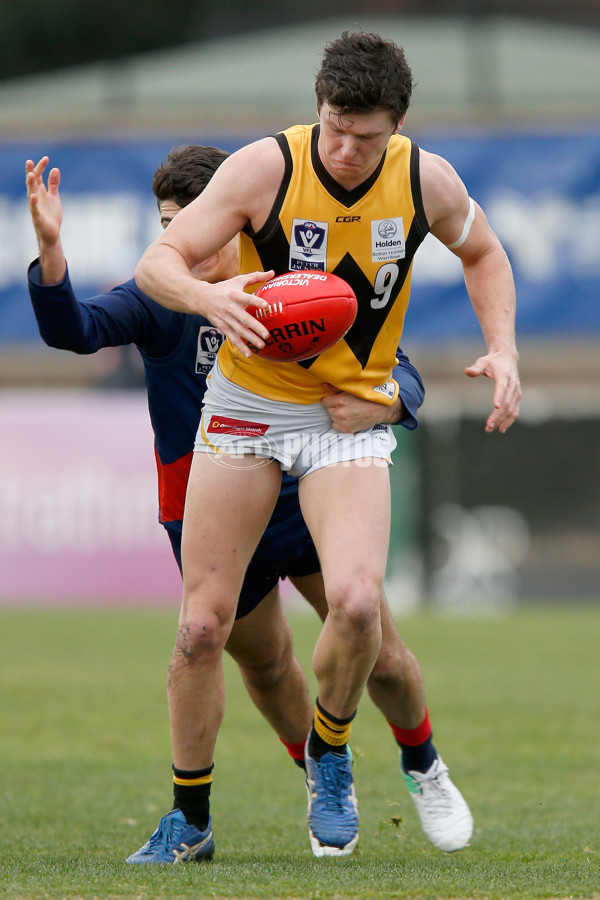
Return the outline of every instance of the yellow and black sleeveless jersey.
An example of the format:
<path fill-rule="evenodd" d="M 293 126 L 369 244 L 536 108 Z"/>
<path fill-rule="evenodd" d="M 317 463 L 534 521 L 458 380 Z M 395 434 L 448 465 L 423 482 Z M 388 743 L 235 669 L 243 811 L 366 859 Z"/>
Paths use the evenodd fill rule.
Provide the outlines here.
<path fill-rule="evenodd" d="M 345 339 L 313 359 L 300 362 L 271 362 L 254 355 L 248 360 L 227 340 L 217 356 L 222 373 L 235 384 L 267 398 L 299 403 L 317 403 L 324 394 L 324 381 L 363 398 L 391 405 L 397 396 L 397 385 L 390 380 L 409 298 L 413 256 L 429 230 L 421 198 L 418 147 L 404 136 L 393 134 L 377 170 L 362 184 L 349 192 L 337 183 L 323 166 L 317 151 L 319 124 L 310 126 L 295 126 L 275 136 L 285 159 L 285 174 L 268 220 L 257 233 L 249 227 L 240 235 L 240 272 L 274 269 L 277 275 L 290 270 L 330 271 L 349 282 L 358 298 L 358 316 Z"/>

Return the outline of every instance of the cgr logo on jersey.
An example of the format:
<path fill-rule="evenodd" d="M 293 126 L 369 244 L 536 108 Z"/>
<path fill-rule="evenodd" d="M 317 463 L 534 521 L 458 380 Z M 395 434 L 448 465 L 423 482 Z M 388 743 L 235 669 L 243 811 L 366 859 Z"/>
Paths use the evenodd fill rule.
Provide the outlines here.
<path fill-rule="evenodd" d="M 209 325 L 201 326 L 199 330 L 195 374 L 208 374 L 212 368 L 214 363 L 219 349 L 224 340 L 223 334 L 217 329 Z"/>
<path fill-rule="evenodd" d="M 325 271 L 326 265 L 328 229 L 328 223 L 294 218 L 292 224 L 290 242 L 289 270 L 311 270 Z"/>
<path fill-rule="evenodd" d="M 405 257 L 405 242 L 403 222 L 402 216 L 389 219 L 381 220 L 372 220 L 371 225 L 372 249 L 372 262 L 382 262 L 400 259 Z"/>

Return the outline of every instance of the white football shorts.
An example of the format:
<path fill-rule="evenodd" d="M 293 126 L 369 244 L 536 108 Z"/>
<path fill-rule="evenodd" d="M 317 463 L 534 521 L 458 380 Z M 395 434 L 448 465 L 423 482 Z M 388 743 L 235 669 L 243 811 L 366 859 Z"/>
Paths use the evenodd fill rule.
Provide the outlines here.
<path fill-rule="evenodd" d="M 232 455 L 252 455 L 257 457 L 257 465 L 263 465 L 265 460 L 276 459 L 284 471 L 300 478 L 324 466 L 364 459 L 364 464 L 391 465 L 391 455 L 397 443 L 391 426 L 385 424 L 375 425 L 367 431 L 345 435 L 333 429 L 330 416 L 321 403 L 304 405 L 266 399 L 234 384 L 223 375 L 216 362 L 208 378 L 202 415 L 193 451 Z"/>

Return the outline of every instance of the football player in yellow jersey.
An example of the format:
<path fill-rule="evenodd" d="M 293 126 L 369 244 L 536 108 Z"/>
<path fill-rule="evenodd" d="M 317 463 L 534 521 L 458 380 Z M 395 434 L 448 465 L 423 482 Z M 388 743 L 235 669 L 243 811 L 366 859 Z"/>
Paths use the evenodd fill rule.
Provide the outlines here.
<path fill-rule="evenodd" d="M 278 138 L 265 138 L 231 155 L 199 199 L 188 206 L 144 254 L 135 274 L 141 289 L 168 308 L 204 314 L 230 341 L 212 372 L 189 481 L 183 535 L 184 592 L 178 634 L 170 668 L 169 695 L 173 758 L 178 771 L 209 774 L 224 705 L 222 659 L 245 569 L 273 508 L 284 469 L 300 476 L 300 504 L 320 557 L 329 611 L 314 651 L 313 668 L 319 686 L 313 723 L 306 745 L 309 833 L 315 856 L 351 854 L 358 840 L 358 814 L 348 743 L 353 718 L 381 645 L 380 609 L 390 527 L 389 456 L 396 442 L 385 424 L 352 435 L 336 433 L 320 400 L 333 384 L 382 404 L 382 423 L 397 393 L 390 374 L 407 304 L 411 256 L 427 229 L 462 261 L 466 288 L 486 341 L 487 352 L 464 370 L 469 377 L 484 375 L 495 383 L 486 430 L 505 432 L 517 418 L 521 399 L 514 326 L 516 293 L 507 256 L 485 217 L 448 161 L 411 146 L 409 165 L 395 136 L 403 124 L 412 91 L 412 74 L 401 49 L 375 34 L 344 34 L 326 47 L 316 83 L 318 122 L 310 131 L 310 146 L 291 146 L 305 127 L 285 133 L 291 148 L 287 157 Z M 358 320 L 369 334 L 366 345 L 354 325 L 344 342 L 306 368 L 295 363 L 265 369 L 246 344 L 262 347 L 267 329 L 246 312 L 247 288 L 294 264 L 294 210 L 287 208 L 288 190 L 299 184 L 302 207 L 296 211 L 299 220 L 317 220 L 310 207 L 322 190 L 348 206 L 362 201 L 372 189 L 380 192 L 381 211 L 369 209 L 370 226 L 360 245 L 347 247 L 355 263 L 343 272 L 359 297 Z M 405 772 L 407 784 L 433 842 L 453 850 L 469 841 L 472 825 L 468 809 L 436 753 L 429 769 Z M 249 271 L 218 285 L 198 282 L 189 271 L 242 231 L 252 242 L 264 271 Z M 414 223 L 395 258 L 388 259 L 370 236 L 375 222 L 389 219 Z M 332 241 L 315 265 L 332 271 L 343 258 L 340 244 Z M 211 422 L 223 413 L 235 419 L 234 433 L 211 440 Z M 261 256 L 261 242 L 274 226 L 286 251 Z M 396 294 L 378 280 L 384 265 L 398 267 Z M 206 528 L 203 509 L 220 508 L 219 519 Z M 428 803 L 426 784 L 433 784 L 440 803 Z M 302 193 L 304 176 L 315 189 L 313 199 Z M 434 837 L 440 827 L 452 836 L 446 845 Z M 325 220 L 327 234 L 335 223 Z"/>

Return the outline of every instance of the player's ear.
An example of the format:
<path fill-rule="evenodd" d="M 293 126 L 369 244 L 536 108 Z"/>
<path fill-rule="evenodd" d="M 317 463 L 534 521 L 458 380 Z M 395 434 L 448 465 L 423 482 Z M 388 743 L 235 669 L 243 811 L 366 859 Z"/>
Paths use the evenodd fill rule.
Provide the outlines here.
<path fill-rule="evenodd" d="M 395 129 L 395 133 L 400 133 L 404 124 L 406 114 L 404 114 L 399 121 Z"/>

